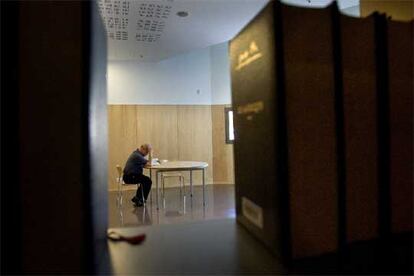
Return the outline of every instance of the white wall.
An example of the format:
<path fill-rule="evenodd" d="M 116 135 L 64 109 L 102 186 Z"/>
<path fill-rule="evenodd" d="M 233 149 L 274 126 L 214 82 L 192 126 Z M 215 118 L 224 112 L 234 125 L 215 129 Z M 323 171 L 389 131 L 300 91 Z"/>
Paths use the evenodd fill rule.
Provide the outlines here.
<path fill-rule="evenodd" d="M 211 74 L 212 104 L 231 104 L 231 86 L 230 69 L 230 65 L 228 51 L 228 42 L 220 44 L 210 47 L 211 63 Z"/>
<path fill-rule="evenodd" d="M 360 0 L 337 0 L 338 4 L 339 7 L 342 13 L 355 17 L 360 17 L 359 4 L 360 6 Z M 324 7 L 328 5 L 333 1 L 331 0 L 310 0 L 312 1 L 306 0 L 282 0 L 282 2 L 291 5 L 305 7 Z"/>
<path fill-rule="evenodd" d="M 195 105 L 202 104 L 211 104 L 211 88 L 210 65 L 210 51 L 207 47 L 206 49 L 197 50 L 156 63 L 139 63 L 132 61 L 113 61 L 108 63 L 108 104 L 183 104 Z"/>
<path fill-rule="evenodd" d="M 164 60 L 157 63 L 140 63 L 133 61 L 110 61 L 108 65 L 108 104 L 178 104 L 199 105 L 222 104 L 231 104 L 231 90 L 230 69 L 228 53 L 228 43 L 226 42 L 207 48 L 193 51 Z M 339 0 L 339 5 L 343 13 L 359 17 L 359 0 Z M 325 6 L 332 0 L 314 0 L 310 2 L 306 0 L 282 0 L 286 3 L 303 6 Z"/>
<path fill-rule="evenodd" d="M 342 13 L 350 16 L 356 17 L 360 17 L 360 7 L 358 4 L 357 6 L 349 7 L 345 9 L 341 10 Z"/>
<path fill-rule="evenodd" d="M 155 63 L 139 63 L 132 61 L 111 61 L 108 65 L 108 104 L 144 104 L 148 105 L 163 104 L 178 104 L 199 105 L 222 104 L 230 104 L 231 100 L 230 83 L 230 73 L 228 57 L 228 43 L 224 43 L 207 48 L 194 51 Z"/>

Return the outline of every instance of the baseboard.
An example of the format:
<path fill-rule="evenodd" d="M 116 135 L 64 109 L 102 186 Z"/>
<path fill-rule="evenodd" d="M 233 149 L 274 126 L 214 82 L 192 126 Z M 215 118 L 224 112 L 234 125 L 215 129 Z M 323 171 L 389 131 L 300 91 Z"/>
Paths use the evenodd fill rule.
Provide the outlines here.
<path fill-rule="evenodd" d="M 207 182 L 206 185 L 234 185 L 233 183 L 223 182 L 218 181 L 214 182 Z M 135 190 L 137 189 L 136 185 L 131 184 L 129 185 L 123 185 L 122 189 L 124 190 L 122 191 Z M 174 188 L 179 187 L 179 186 L 178 182 L 177 184 L 169 185 L 165 187 L 166 189 L 170 188 Z M 109 188 L 108 191 L 111 192 L 118 191 L 118 189 L 116 188 Z M 198 183 L 193 183 L 193 187 L 198 186 L 202 186 L 202 184 Z M 190 184 L 188 183 L 184 184 L 189 187 Z M 155 183 L 153 183 L 153 188 L 155 187 Z"/>
<path fill-rule="evenodd" d="M 219 185 L 234 185 L 234 183 L 222 181 L 214 181 L 214 183 L 212 184 Z"/>

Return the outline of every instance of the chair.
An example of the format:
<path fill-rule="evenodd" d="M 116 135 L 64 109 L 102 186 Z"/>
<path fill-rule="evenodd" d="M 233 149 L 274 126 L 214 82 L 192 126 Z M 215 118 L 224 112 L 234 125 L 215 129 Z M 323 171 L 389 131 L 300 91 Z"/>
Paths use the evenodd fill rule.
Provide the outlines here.
<path fill-rule="evenodd" d="M 123 192 L 122 185 L 126 184 L 123 181 L 123 170 L 121 166 L 120 165 L 116 165 L 117 175 L 118 173 L 117 181 L 118 187 L 117 204 L 118 206 L 122 205 L 123 199 Z M 142 202 L 143 202 L 145 208 L 145 203 L 143 191 L 143 187 L 141 187 Z M 137 183 L 137 185 L 142 185 L 139 183 Z"/>
<path fill-rule="evenodd" d="M 185 199 L 185 183 L 184 178 L 182 174 L 178 172 L 165 172 L 161 173 L 161 180 L 162 192 L 163 206 L 165 209 L 165 179 L 167 178 L 178 177 L 180 182 L 180 199 L 182 196 L 182 189 L 184 189 L 184 201 Z"/>

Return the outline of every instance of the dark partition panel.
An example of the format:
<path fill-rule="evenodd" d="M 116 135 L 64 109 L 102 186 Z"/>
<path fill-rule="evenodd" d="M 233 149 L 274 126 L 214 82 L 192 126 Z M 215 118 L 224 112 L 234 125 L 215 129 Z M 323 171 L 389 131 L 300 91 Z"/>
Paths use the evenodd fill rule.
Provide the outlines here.
<path fill-rule="evenodd" d="M 413 110 L 414 106 L 413 99 L 414 90 L 413 83 L 413 53 L 414 49 L 413 42 L 413 22 L 404 23 L 400 22 L 388 21 L 388 53 L 389 75 L 389 101 L 390 123 L 390 180 L 391 202 L 391 231 L 394 233 L 401 233 L 413 230 L 413 143 Z"/>
<path fill-rule="evenodd" d="M 65 274 L 92 273 L 94 269 L 95 243 L 105 236 L 106 220 L 106 83 L 105 79 L 106 63 L 106 41 L 104 31 L 96 11 L 96 3 L 91 1 L 22 1 L 2 6 L 2 13 L 12 12 L 6 23 L 15 32 L 10 41 L 4 39 L 2 26 L 2 45 L 12 45 L 7 53 L 2 52 L 2 68 L 11 68 L 15 74 L 13 79 L 2 79 L 7 85 L 8 91 L 1 91 L 15 96 L 3 102 L 9 112 L 5 120 L 8 129 L 4 129 L 2 115 L 2 138 L 15 138 L 15 142 L 2 145 L 2 160 L 7 162 L 2 169 L 2 196 L 10 197 L 15 204 L 2 206 L 2 227 L 15 220 L 20 223 L 12 236 L 13 243 L 3 242 L 10 237 L 2 237 L 2 255 L 18 250 L 13 264 L 5 269 L 2 262 L 2 272 L 12 272 L 48 274 Z M 3 195 L 3 185 L 15 188 L 5 190 L 11 194 Z M 3 61 L 4 53 L 8 57 Z M 3 217 L 3 211 L 9 215 Z M 3 151 L 4 145 L 9 150 Z"/>
<path fill-rule="evenodd" d="M 293 273 L 314 272 L 379 273 L 383 271 L 390 273 L 411 272 L 413 207 L 412 202 L 413 174 L 413 82 L 413 27 L 412 23 L 386 22 L 386 15 L 376 13 L 366 18 L 352 18 L 340 14 L 335 5 L 318 9 L 308 9 L 284 5 L 277 1 L 273 1 L 231 41 L 232 94 L 235 111 L 235 155 L 237 219 L 268 247 L 286 261 L 293 260 Z"/>
<path fill-rule="evenodd" d="M 92 251 L 94 258 L 93 268 L 98 274 L 107 273 L 109 268 L 106 247 L 107 247 L 106 234 L 108 223 L 108 215 L 107 158 L 108 154 L 107 149 L 108 141 L 107 124 L 107 47 L 106 49 L 107 41 L 106 32 L 97 8 L 96 9 L 95 2 L 91 2 L 92 7 L 87 19 L 90 21 L 89 30 L 86 34 L 85 41 L 89 41 L 89 51 L 85 58 L 89 63 L 87 75 L 90 77 L 86 80 L 85 89 L 90 92 L 85 94 L 87 116 L 84 117 L 84 123 L 88 129 L 88 149 L 84 161 L 88 168 L 89 181 L 85 186 L 90 187 L 89 194 L 85 199 L 85 209 L 91 211 L 91 231 L 93 242 Z"/>
<path fill-rule="evenodd" d="M 347 242 L 378 238 L 378 174 L 377 101 L 376 49 L 375 32 L 375 17 L 371 16 L 364 19 L 354 18 L 342 15 L 341 22 L 343 96 L 344 100 L 344 130 L 346 145 L 345 149 L 346 163 L 346 216 L 347 220 L 346 229 Z"/>
<path fill-rule="evenodd" d="M 275 252 L 287 257 L 298 258 L 336 251 L 337 245 L 337 157 L 335 113 L 334 58 L 331 20 L 333 8 L 311 10 L 285 6 L 272 1 L 231 43 L 233 105 L 236 111 L 235 118 L 236 140 L 235 145 L 237 205 L 238 219 Z"/>
<path fill-rule="evenodd" d="M 1 98 L 1 105 L 0 109 L 1 117 L 1 180 L 0 184 L 1 192 L 1 244 L 1 274 L 21 274 L 21 257 L 22 253 L 21 234 L 21 196 L 19 182 L 19 172 L 18 165 L 19 159 L 18 152 L 19 148 L 18 139 L 18 91 L 19 86 L 18 79 L 18 63 L 16 59 L 18 55 L 18 28 L 17 19 L 19 15 L 19 5 L 17 1 L 0 1 L 1 39 L 1 59 L 1 90 L 0 94 Z"/>
<path fill-rule="evenodd" d="M 275 90 L 277 86 L 276 79 L 276 54 L 274 40 L 274 5 L 269 5 L 230 44 L 230 50 L 232 73 L 232 81 L 235 133 L 237 141 L 234 145 L 235 149 L 235 161 L 238 165 L 235 170 L 237 200 L 236 207 L 239 221 L 275 252 L 280 253 L 280 247 L 281 241 L 278 227 L 281 223 L 278 212 L 278 186 L 277 182 L 278 164 L 276 151 L 277 137 L 276 129 L 277 111 Z"/>
<path fill-rule="evenodd" d="M 332 22 L 331 18 L 333 6 L 325 9 L 307 9 L 283 6 L 281 15 L 283 19 L 283 40 L 286 104 L 290 205 L 290 209 L 292 249 L 292 258 L 298 258 L 312 256 L 335 251 L 337 247 L 337 224 L 338 220 L 337 201 L 337 152 L 335 109 L 335 87 Z"/>

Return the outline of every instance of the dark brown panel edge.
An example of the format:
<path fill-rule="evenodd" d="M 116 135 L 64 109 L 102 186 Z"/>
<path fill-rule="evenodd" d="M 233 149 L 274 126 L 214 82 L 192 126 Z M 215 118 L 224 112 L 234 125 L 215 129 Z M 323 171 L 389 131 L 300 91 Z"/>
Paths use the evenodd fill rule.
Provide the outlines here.
<path fill-rule="evenodd" d="M 82 153 L 82 173 L 83 191 L 82 199 L 85 216 L 83 223 L 84 235 L 84 241 L 88 241 L 83 244 L 83 252 L 82 265 L 88 274 L 93 273 L 93 242 L 93 236 L 92 213 L 90 201 L 91 201 L 91 190 L 90 163 L 89 128 L 89 100 L 90 96 L 89 85 L 91 64 L 90 66 L 91 46 L 91 26 L 93 23 L 91 19 L 92 17 L 92 6 L 95 2 L 89 1 L 82 3 L 82 25 L 84 26 L 82 30 L 82 53 L 84 64 L 82 67 L 82 88 L 83 92 L 81 101 L 82 135 L 81 153 Z"/>
<path fill-rule="evenodd" d="M 18 51 L 19 47 L 18 35 L 19 25 L 19 11 L 20 3 L 17 1 L 0 1 L 1 21 L 1 98 L 0 102 L 1 122 L 1 201 L 1 275 L 22 274 L 22 233 L 21 229 L 22 223 L 21 195 L 19 183 L 19 146 L 18 142 L 19 132 L 18 113 L 19 115 L 19 84 L 18 75 L 20 62 L 18 61 L 19 55 Z"/>
<path fill-rule="evenodd" d="M 387 33 L 386 18 L 384 14 L 374 13 L 375 23 L 375 34 L 376 46 L 375 53 L 376 57 L 377 83 L 377 108 L 378 154 L 378 230 L 380 242 L 379 243 L 379 263 L 385 266 L 388 262 L 384 253 L 389 252 L 391 231 L 390 192 L 390 156 L 389 152 L 390 148 L 389 123 L 389 110 L 388 65 Z"/>
<path fill-rule="evenodd" d="M 332 27 L 333 49 L 334 71 L 335 107 L 336 125 L 337 153 L 337 191 L 338 233 L 338 256 L 337 263 L 340 269 L 341 267 L 346 254 L 346 224 L 347 220 L 346 211 L 346 160 L 345 153 L 346 147 L 344 123 L 344 107 L 342 59 L 341 25 L 339 8 L 336 1 L 333 8 L 331 9 L 332 13 Z"/>
<path fill-rule="evenodd" d="M 288 155 L 287 123 L 286 114 L 285 76 L 284 61 L 283 36 L 282 4 L 277 1 L 274 6 L 275 22 L 276 67 L 276 77 L 278 81 L 276 83 L 277 88 L 276 103 L 277 109 L 276 132 L 278 144 L 276 145 L 277 167 L 277 179 L 279 189 L 278 196 L 280 213 L 279 214 L 282 224 L 280 227 L 282 238 L 281 251 L 282 260 L 286 265 L 290 266 L 292 261 L 292 253 L 291 249 L 292 245 L 291 239 L 290 202 L 289 186 Z"/>

